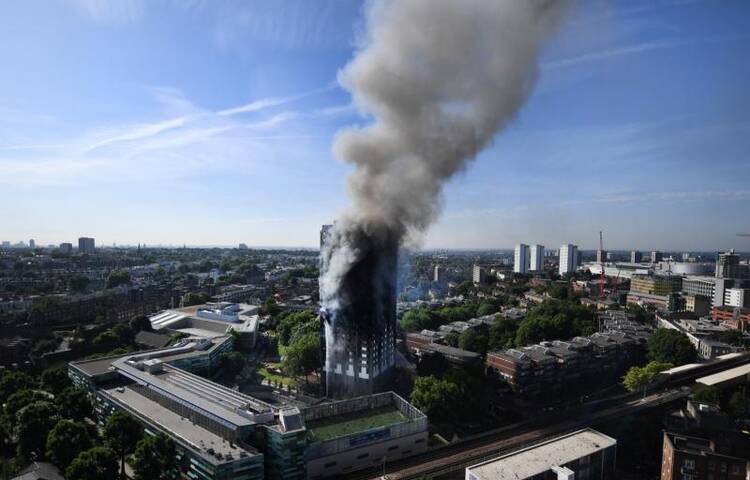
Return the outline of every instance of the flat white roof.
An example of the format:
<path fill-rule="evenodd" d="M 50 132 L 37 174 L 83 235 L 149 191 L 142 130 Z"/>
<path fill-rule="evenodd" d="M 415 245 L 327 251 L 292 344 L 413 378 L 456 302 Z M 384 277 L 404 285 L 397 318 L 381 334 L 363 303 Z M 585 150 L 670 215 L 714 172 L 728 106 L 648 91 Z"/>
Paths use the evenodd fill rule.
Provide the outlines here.
<path fill-rule="evenodd" d="M 750 375 L 750 363 L 727 370 L 697 379 L 696 382 L 709 386 L 717 385 L 739 377 Z"/>
<path fill-rule="evenodd" d="M 562 466 L 577 459 L 587 456 L 617 444 L 613 438 L 591 429 L 585 429 L 567 435 L 555 438 L 537 445 L 525 448 L 467 468 L 467 472 L 471 474 L 476 480 L 520 480 L 529 478 L 549 470 L 554 466 Z"/>

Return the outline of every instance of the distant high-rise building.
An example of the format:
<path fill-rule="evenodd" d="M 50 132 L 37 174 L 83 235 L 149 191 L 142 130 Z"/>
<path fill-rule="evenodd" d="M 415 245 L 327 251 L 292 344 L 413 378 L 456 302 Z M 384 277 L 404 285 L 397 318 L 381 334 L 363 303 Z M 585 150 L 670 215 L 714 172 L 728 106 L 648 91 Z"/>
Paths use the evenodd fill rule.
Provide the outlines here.
<path fill-rule="evenodd" d="M 433 280 L 434 282 L 439 283 L 444 283 L 445 279 L 445 269 L 439 265 L 435 265 L 434 267 Z"/>
<path fill-rule="evenodd" d="M 62 243 L 59 245 L 59 249 L 62 253 L 69 254 L 72 252 L 73 247 L 71 243 Z"/>
<path fill-rule="evenodd" d="M 715 269 L 715 278 L 736 278 L 740 276 L 740 268 L 739 257 L 732 248 L 729 252 L 719 253 L 718 252 Z"/>
<path fill-rule="evenodd" d="M 578 264 L 578 246 L 571 244 L 561 245 L 559 256 L 559 274 L 563 275 L 567 273 L 571 273 L 576 271 Z"/>
<path fill-rule="evenodd" d="M 473 283 L 478 284 L 484 283 L 487 276 L 485 268 L 479 265 L 473 265 L 472 277 Z"/>
<path fill-rule="evenodd" d="M 596 259 L 597 263 L 606 263 L 608 260 L 608 252 L 604 250 L 597 250 L 597 255 Z"/>
<path fill-rule="evenodd" d="M 740 308 L 746 308 L 750 307 L 750 289 L 740 288 L 730 288 L 725 291 L 725 305 L 728 306 Z"/>
<path fill-rule="evenodd" d="M 642 254 L 640 251 L 634 250 L 635 251 L 631 251 L 630 258 L 630 262 L 633 263 L 640 263 L 642 260 Z"/>
<path fill-rule="evenodd" d="M 239 250 L 248 250 L 248 248 L 247 244 L 243 243 L 240 243 L 239 246 Z"/>
<path fill-rule="evenodd" d="M 530 271 L 543 271 L 544 265 L 545 247 L 541 245 L 536 244 L 531 246 L 530 253 Z"/>
<path fill-rule="evenodd" d="M 686 262 L 690 260 L 690 253 L 685 253 L 684 251 L 681 256 L 683 262 Z"/>
<path fill-rule="evenodd" d="M 9 249 L 11 246 L 10 241 L 3 241 L 2 244 L 2 248 L 5 249 Z"/>
<path fill-rule="evenodd" d="M 36 246 L 35 241 L 34 239 L 30 239 L 29 242 L 29 248 L 31 249 L 35 249 Z"/>
<path fill-rule="evenodd" d="M 525 244 L 519 244 L 515 246 L 514 259 L 514 273 L 527 273 L 529 268 L 529 246 Z"/>
<path fill-rule="evenodd" d="M 662 261 L 663 257 L 662 252 L 658 251 L 652 251 L 651 254 L 651 263 L 653 264 Z"/>
<path fill-rule="evenodd" d="M 88 237 L 80 237 L 78 240 L 78 245 L 79 253 L 95 253 L 95 239 Z"/>

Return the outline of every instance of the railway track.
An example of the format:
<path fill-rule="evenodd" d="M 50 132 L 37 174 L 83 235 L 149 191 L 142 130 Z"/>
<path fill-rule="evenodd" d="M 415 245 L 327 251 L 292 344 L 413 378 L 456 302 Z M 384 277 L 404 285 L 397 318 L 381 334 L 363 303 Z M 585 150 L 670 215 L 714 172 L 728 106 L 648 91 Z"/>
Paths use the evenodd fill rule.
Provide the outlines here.
<path fill-rule="evenodd" d="M 686 397 L 690 390 L 680 386 L 689 384 L 699 377 L 727 369 L 747 362 L 750 355 L 743 355 L 729 360 L 699 365 L 674 377 L 664 379 L 658 386 L 667 390 L 650 395 L 642 400 L 639 394 L 621 394 L 587 403 L 563 413 L 570 419 L 562 422 L 557 422 L 560 412 L 547 413 L 531 420 L 510 425 L 464 438 L 458 442 L 434 448 L 416 456 L 387 463 L 385 478 L 389 480 L 402 480 L 426 476 L 431 478 L 462 469 L 505 452 L 538 442 L 547 436 L 564 434 L 608 419 L 633 413 L 643 409 L 655 407 Z M 359 480 L 384 478 L 382 467 L 374 467 L 369 469 L 347 474 L 346 479 Z"/>

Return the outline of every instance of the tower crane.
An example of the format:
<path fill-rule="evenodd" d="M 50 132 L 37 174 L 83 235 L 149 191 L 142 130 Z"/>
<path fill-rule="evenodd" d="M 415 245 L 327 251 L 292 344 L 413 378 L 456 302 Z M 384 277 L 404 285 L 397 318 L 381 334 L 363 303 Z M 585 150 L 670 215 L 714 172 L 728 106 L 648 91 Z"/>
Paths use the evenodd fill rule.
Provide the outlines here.
<path fill-rule="evenodd" d="M 599 233 L 599 238 L 600 254 L 599 252 L 600 260 L 600 266 L 601 270 L 599 286 L 599 298 L 604 300 L 605 270 L 604 250 L 603 245 L 603 234 L 601 230 Z"/>

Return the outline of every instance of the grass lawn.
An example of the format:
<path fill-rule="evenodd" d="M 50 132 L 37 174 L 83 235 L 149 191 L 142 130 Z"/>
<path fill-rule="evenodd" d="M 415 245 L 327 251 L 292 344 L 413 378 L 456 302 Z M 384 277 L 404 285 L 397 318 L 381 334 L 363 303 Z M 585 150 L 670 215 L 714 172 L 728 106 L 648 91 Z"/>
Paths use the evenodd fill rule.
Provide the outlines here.
<path fill-rule="evenodd" d="M 259 375 L 266 379 L 266 380 L 284 384 L 285 385 L 289 385 L 292 381 L 291 377 L 286 377 L 278 374 L 272 373 L 268 371 L 267 367 L 264 366 L 258 369 Z M 279 364 L 272 364 L 272 367 L 279 368 Z"/>
<path fill-rule="evenodd" d="M 399 410 L 391 406 L 387 406 L 382 408 L 357 412 L 353 414 L 333 417 L 319 420 L 313 422 L 309 422 L 307 426 L 312 435 L 316 440 L 325 441 L 335 438 L 367 430 L 399 423 L 407 419 Z"/>

